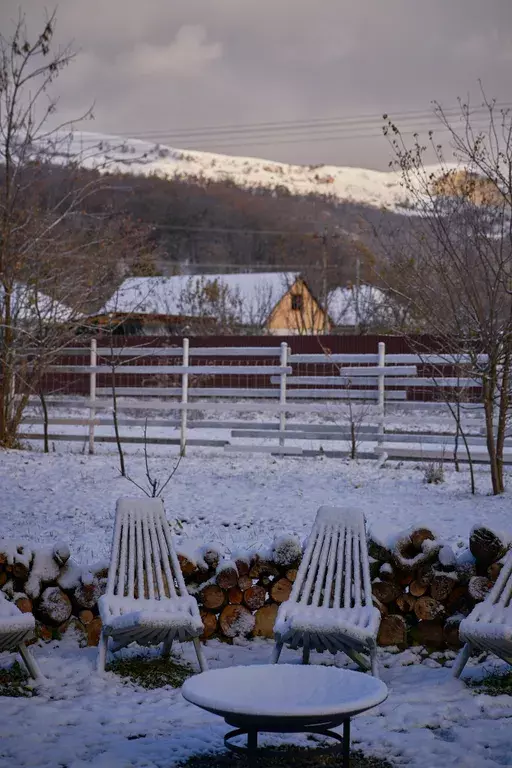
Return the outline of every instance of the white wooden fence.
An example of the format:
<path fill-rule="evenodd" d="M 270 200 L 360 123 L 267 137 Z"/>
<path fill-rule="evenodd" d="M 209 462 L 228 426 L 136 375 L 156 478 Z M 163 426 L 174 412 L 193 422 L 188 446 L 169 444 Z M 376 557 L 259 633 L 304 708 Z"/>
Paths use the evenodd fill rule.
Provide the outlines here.
<path fill-rule="evenodd" d="M 188 339 L 183 339 L 182 347 L 99 347 L 92 339 L 88 365 L 53 365 L 52 373 L 89 377 L 88 398 L 56 394 L 46 397 L 50 415 L 46 426 L 50 441 L 87 441 L 89 452 L 94 453 L 96 443 L 115 443 L 114 434 L 101 434 L 101 429 L 114 427 L 113 408 L 114 390 L 117 402 L 117 420 L 122 442 L 174 445 L 184 454 L 188 446 L 211 446 L 230 452 L 263 452 L 287 455 L 347 455 L 348 449 L 324 450 L 323 443 L 346 443 L 354 440 L 354 421 L 341 406 L 368 404 L 372 409 L 357 424 L 357 441 L 360 446 L 359 455 L 412 459 L 453 458 L 455 427 L 442 394 L 456 388 L 458 392 L 478 387 L 478 380 L 469 376 L 443 376 L 443 366 L 462 366 L 469 361 L 462 356 L 440 355 L 386 354 L 385 344 L 380 342 L 375 354 L 292 354 L 286 343 L 270 347 L 191 347 Z M 397 410 L 404 411 L 411 408 L 420 410 L 446 409 L 447 428 L 441 433 L 435 431 L 385 430 L 386 415 Z M 473 460 L 488 461 L 483 430 L 478 426 L 467 438 Z M 225 411 L 266 413 L 278 417 L 276 422 L 226 421 Z M 337 367 L 337 375 L 294 375 L 294 367 L 303 362 Z M 200 386 L 202 378 L 222 375 L 245 379 L 247 386 Z M 439 403 L 408 400 L 408 391 L 434 386 L 441 397 Z M 334 419 L 334 423 L 304 424 L 289 422 L 288 415 L 314 414 Z M 224 439 L 192 438 L 191 430 L 224 430 L 230 434 Z M 44 425 L 43 416 L 33 411 L 23 419 L 28 428 Z M 222 414 L 221 420 L 190 418 L 197 410 Z M 128 374 L 143 385 L 117 386 L 116 378 Z M 436 366 L 435 376 L 417 376 L 418 365 Z M 179 436 L 155 436 L 148 433 L 154 428 L 179 431 Z M 85 415 L 54 415 L 54 409 L 85 410 Z M 27 430 L 21 437 L 33 440 L 43 439 L 44 432 Z M 482 405 L 468 402 L 463 408 L 478 417 Z M 316 442 L 321 446 L 310 449 L 289 444 L 303 441 Z M 85 356 L 82 348 L 66 349 L 66 356 Z M 162 377 L 178 378 L 179 385 L 162 386 Z M 251 379 L 256 376 L 265 378 L 266 387 L 252 386 Z M 59 426 L 86 428 L 86 432 L 53 430 Z M 97 386 L 100 375 L 108 375 L 110 386 Z M 241 365 L 233 364 L 237 358 L 254 359 L 254 363 Z M 456 455 L 460 461 L 468 460 L 463 446 Z M 180 360 L 178 364 L 159 363 L 163 358 Z M 202 364 L 205 357 L 222 362 Z M 261 358 L 276 362 L 261 364 Z M 153 357 L 156 363 L 142 363 Z"/>

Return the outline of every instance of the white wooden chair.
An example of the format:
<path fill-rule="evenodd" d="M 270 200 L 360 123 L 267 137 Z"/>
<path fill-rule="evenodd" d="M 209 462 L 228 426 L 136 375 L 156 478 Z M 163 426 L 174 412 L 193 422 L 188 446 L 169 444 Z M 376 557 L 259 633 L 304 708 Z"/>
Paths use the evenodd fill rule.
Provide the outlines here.
<path fill-rule="evenodd" d="M 162 643 L 164 656 L 170 653 L 174 639 L 193 641 L 201 671 L 207 670 L 207 665 L 199 639 L 203 631 L 203 625 L 196 600 L 188 594 L 172 541 L 172 536 L 161 498 L 120 498 L 117 504 L 112 550 L 106 592 L 99 600 L 99 610 L 103 625 L 98 654 L 98 671 L 104 672 L 109 640 L 113 640 L 113 652 L 133 642 L 146 646 Z"/>
<path fill-rule="evenodd" d="M 377 636 L 380 623 L 380 612 L 373 606 L 364 517 L 360 510 L 323 506 L 319 510 L 289 600 L 280 606 L 274 628 L 276 642 L 272 662 L 277 663 L 284 644 L 294 649 L 303 647 L 303 663 L 308 663 L 311 649 L 333 652 L 343 651 L 366 671 L 371 668 L 373 675 L 378 676 L 377 657 Z M 369 662 L 360 652 L 367 652 L 371 658 Z"/>
<path fill-rule="evenodd" d="M 512 549 L 506 557 L 504 565 L 494 586 L 484 601 L 476 605 L 470 614 L 460 622 L 459 636 L 465 643 L 453 667 L 453 674 L 459 678 L 474 648 L 492 652 L 512 665 Z"/>
<path fill-rule="evenodd" d="M 0 592 L 0 651 L 18 651 L 31 677 L 38 682 L 44 681 L 44 677 L 25 642 L 33 636 L 35 628 L 35 620 L 32 614 L 22 612 Z"/>

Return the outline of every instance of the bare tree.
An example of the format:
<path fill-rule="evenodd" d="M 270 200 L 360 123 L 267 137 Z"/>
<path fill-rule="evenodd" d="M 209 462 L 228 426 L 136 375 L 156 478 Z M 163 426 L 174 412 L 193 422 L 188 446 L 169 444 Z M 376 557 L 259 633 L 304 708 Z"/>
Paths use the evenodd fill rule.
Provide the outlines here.
<path fill-rule="evenodd" d="M 0 446 L 15 446 L 24 410 L 31 396 L 40 394 L 42 381 L 50 365 L 74 337 L 78 326 L 86 325 L 89 311 L 100 303 L 104 288 L 120 277 L 118 265 L 124 255 L 139 252 L 138 237 L 132 237 L 137 228 L 111 210 L 88 214 L 87 206 L 99 192 L 110 187 L 98 160 L 94 174 L 81 172 L 82 164 L 92 160 L 97 149 L 77 147 L 71 123 L 56 123 L 56 103 L 51 94 L 54 81 L 75 56 L 69 48 L 54 50 L 53 41 L 55 18 L 54 13 L 47 20 L 41 33 L 33 39 L 29 37 L 23 16 L 19 17 L 9 38 L 0 33 Z M 87 111 L 79 119 L 90 116 Z"/>
<path fill-rule="evenodd" d="M 394 289 L 410 308 L 417 328 L 435 335 L 441 348 L 458 359 L 457 374 L 475 379 L 480 387 L 486 427 L 486 440 L 490 461 L 493 492 L 497 494 L 504 491 L 503 455 L 510 401 L 510 379 L 512 355 L 512 115 L 508 109 L 501 109 L 483 93 L 477 122 L 470 104 L 460 101 L 460 114 L 456 119 L 448 116 L 437 103 L 434 108 L 434 115 L 440 127 L 449 134 L 451 156 L 447 159 L 446 153 L 432 130 L 424 144 L 416 134 L 412 146 L 407 146 L 398 126 L 386 116 L 385 135 L 389 138 L 394 155 L 391 165 L 399 171 L 411 204 L 411 212 L 405 234 L 388 249 L 388 258 L 399 280 Z M 438 164 L 433 169 L 426 161 L 432 156 Z M 482 108 L 485 114 L 485 125 L 480 129 Z"/>

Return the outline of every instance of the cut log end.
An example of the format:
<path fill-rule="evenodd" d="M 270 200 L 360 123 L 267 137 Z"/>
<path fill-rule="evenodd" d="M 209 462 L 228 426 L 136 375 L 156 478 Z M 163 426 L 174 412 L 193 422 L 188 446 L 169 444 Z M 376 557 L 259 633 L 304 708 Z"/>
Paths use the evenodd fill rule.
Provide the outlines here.
<path fill-rule="evenodd" d="M 271 604 L 262 607 L 256 611 L 255 620 L 254 635 L 267 638 L 272 638 L 274 634 L 274 626 L 278 610 L 278 604 Z"/>
<path fill-rule="evenodd" d="M 252 586 L 243 593 L 243 602 L 251 611 L 255 611 L 264 606 L 267 594 L 265 588 L 259 585 Z"/>
<path fill-rule="evenodd" d="M 206 609 L 215 611 L 220 609 L 225 605 L 226 599 L 226 594 L 218 585 L 208 585 L 201 590 L 200 597 L 202 604 Z"/>
<path fill-rule="evenodd" d="M 219 619 L 219 623 L 222 634 L 226 637 L 231 638 L 249 635 L 253 631 L 255 624 L 255 618 L 249 610 L 244 605 L 228 605 L 223 610 Z"/>
<path fill-rule="evenodd" d="M 290 596 L 293 586 L 292 582 L 286 578 L 281 578 L 274 582 L 271 587 L 270 592 L 271 598 L 277 603 L 282 603 L 288 600 Z"/>
<path fill-rule="evenodd" d="M 201 609 L 200 613 L 203 624 L 204 629 L 202 634 L 201 639 L 205 640 L 211 637 L 216 633 L 218 626 L 218 621 L 217 616 L 213 613 Z"/>

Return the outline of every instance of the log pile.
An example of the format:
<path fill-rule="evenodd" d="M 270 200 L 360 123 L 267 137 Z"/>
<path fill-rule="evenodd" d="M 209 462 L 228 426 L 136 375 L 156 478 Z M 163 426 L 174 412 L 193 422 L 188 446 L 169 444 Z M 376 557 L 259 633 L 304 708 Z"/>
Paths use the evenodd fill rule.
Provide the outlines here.
<path fill-rule="evenodd" d="M 36 636 L 45 641 L 59 638 L 72 626 L 79 634 L 80 642 L 85 645 L 97 645 L 101 628 L 97 605 L 100 596 L 105 590 L 107 570 L 104 564 L 86 568 L 77 565 L 72 559 L 68 548 L 64 545 L 31 549 L 26 546 L 7 540 L 0 539 L 0 588 L 8 599 L 12 600 L 21 611 L 33 613 L 36 619 Z"/>
<path fill-rule="evenodd" d="M 493 531 L 482 526 L 473 528 L 468 548 L 455 551 L 441 543 L 430 529 L 419 528 L 397 536 L 390 543 L 369 539 L 369 548 L 373 598 L 382 615 L 379 645 L 400 647 L 422 645 L 433 650 L 456 649 L 460 646 L 458 631 L 460 622 L 478 602 L 484 599 L 499 575 L 508 544 Z M 188 590 L 197 598 L 204 626 L 203 639 L 215 637 L 231 642 L 238 637 L 273 638 L 273 628 L 279 606 L 289 598 L 302 556 L 302 546 L 295 536 L 282 536 L 267 551 L 246 553 L 225 561 L 214 547 L 202 547 L 200 551 L 192 554 L 178 550 L 178 557 Z M 68 548 L 62 545 L 33 549 L 0 539 L 0 590 L 23 611 L 33 613 L 37 621 L 37 636 L 46 641 L 60 637 L 70 626 L 78 631 L 83 644 L 97 645 L 102 622 L 98 615 L 98 599 L 105 589 L 107 572 L 105 564 L 85 568 L 73 562 Z"/>
<path fill-rule="evenodd" d="M 198 599 L 204 628 L 203 640 L 214 636 L 230 641 L 235 637 L 246 636 L 272 638 L 274 625 L 279 605 L 289 599 L 302 554 L 302 548 L 297 537 L 281 537 L 275 541 L 271 550 L 264 553 L 247 553 L 223 562 L 213 559 L 208 563 L 203 555 L 197 558 L 178 551 L 178 557 L 188 590 Z"/>
<path fill-rule="evenodd" d="M 500 559 L 506 554 L 507 544 L 493 531 L 481 526 L 473 529 L 470 537 L 469 548 L 457 553 L 437 540 L 433 532 L 425 527 L 409 531 L 386 543 L 371 539 L 369 543 L 372 573 L 372 590 L 375 604 L 380 610 L 382 618 L 378 641 L 380 645 L 393 645 L 403 648 L 420 644 L 434 650 L 449 649 L 457 650 L 460 646 L 458 628 L 461 620 L 468 615 L 476 603 L 484 599 L 499 575 L 501 568 Z"/>

